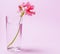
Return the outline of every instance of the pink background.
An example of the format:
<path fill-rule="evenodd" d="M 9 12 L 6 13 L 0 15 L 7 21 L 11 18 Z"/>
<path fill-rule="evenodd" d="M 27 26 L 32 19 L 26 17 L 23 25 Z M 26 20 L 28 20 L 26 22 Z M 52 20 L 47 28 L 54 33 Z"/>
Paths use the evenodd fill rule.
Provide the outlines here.
<path fill-rule="evenodd" d="M 16 15 L 18 11 L 16 10 L 18 10 L 17 7 L 20 3 L 24 1 L 25 2 L 26 1 L 30 1 L 31 3 L 35 5 L 35 9 L 36 15 L 32 16 L 33 17 L 27 16 L 22 17 L 24 18 L 23 21 L 23 36 L 22 47 L 25 48 L 34 48 L 35 49 L 37 48 L 43 51 L 39 53 L 42 54 L 60 54 L 60 1 L 58 0 L 0 0 L 0 54 L 6 54 L 4 53 L 9 54 L 6 49 L 6 29 L 5 18 L 6 14 L 9 18 L 9 22 L 12 22 L 17 24 L 14 25 L 18 24 L 16 22 L 18 22 L 18 15 Z M 21 54 L 23 54 L 22 52 Z M 14 19 L 14 22 L 13 21 Z"/>

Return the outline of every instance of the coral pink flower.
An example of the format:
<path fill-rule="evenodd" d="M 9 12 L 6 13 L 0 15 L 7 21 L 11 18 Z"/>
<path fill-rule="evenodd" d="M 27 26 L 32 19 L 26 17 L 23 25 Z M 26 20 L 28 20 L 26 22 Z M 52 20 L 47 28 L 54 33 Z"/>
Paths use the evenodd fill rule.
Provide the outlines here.
<path fill-rule="evenodd" d="M 33 5 L 32 5 L 28 2 L 25 4 L 26 3 L 22 3 L 22 4 L 18 6 L 19 8 L 20 13 L 22 11 L 24 11 L 25 15 L 30 15 L 31 16 L 36 13 L 33 11 L 34 7 Z"/>

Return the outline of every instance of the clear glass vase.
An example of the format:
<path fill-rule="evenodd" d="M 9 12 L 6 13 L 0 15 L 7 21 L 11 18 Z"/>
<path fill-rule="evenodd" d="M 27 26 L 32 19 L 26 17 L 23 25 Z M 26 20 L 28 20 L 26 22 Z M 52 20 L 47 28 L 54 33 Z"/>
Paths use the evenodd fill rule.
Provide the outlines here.
<path fill-rule="evenodd" d="M 8 21 L 8 17 L 6 15 L 6 32 L 7 44 L 7 50 L 12 51 L 20 51 L 21 45 L 22 32 L 22 19 L 21 17 L 18 24 L 14 23 L 14 21 L 10 22 Z"/>

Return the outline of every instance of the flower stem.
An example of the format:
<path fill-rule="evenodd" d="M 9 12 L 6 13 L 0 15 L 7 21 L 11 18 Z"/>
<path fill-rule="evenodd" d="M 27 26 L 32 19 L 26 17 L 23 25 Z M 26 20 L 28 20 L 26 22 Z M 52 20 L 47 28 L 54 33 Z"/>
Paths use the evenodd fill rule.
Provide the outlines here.
<path fill-rule="evenodd" d="M 12 41 L 8 44 L 7 48 L 11 45 L 13 44 L 17 37 L 19 32 L 19 28 L 18 31 L 16 35 Z"/>

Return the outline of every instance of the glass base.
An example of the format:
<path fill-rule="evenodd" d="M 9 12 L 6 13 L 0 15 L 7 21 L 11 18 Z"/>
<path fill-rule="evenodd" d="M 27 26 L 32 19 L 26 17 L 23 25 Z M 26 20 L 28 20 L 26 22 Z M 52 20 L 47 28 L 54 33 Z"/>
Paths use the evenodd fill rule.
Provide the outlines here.
<path fill-rule="evenodd" d="M 17 54 L 39 54 L 37 53 L 41 54 L 38 52 L 41 52 L 37 49 L 29 49 L 17 47 L 9 47 L 8 49 L 7 47 L 7 51 L 10 53 Z"/>
<path fill-rule="evenodd" d="M 9 51 L 14 52 L 20 52 L 22 50 L 18 47 L 10 47 L 6 49 Z"/>

